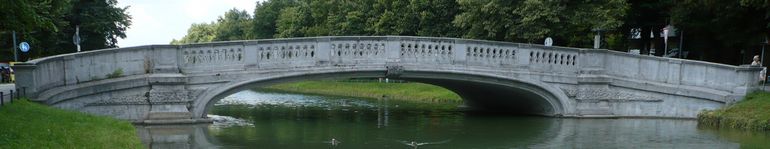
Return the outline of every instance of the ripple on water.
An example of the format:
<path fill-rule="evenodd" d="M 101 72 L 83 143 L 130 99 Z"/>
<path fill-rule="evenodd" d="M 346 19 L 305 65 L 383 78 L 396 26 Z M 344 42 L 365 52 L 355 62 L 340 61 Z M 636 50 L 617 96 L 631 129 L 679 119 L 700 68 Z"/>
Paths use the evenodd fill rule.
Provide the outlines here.
<path fill-rule="evenodd" d="M 206 115 L 214 122 L 211 126 L 217 128 L 221 128 L 237 126 L 254 126 L 253 123 L 252 123 L 247 120 L 237 118 L 228 116 L 224 116 L 216 115 L 208 114 L 210 115 Z"/>
<path fill-rule="evenodd" d="M 331 99 L 328 97 L 297 94 L 266 92 L 257 92 L 250 90 L 246 90 L 231 95 L 222 99 L 214 105 L 250 105 L 254 106 L 269 105 L 278 105 L 290 107 L 320 107 L 325 108 L 348 107 L 376 107 L 376 106 L 366 101 L 358 99 L 342 98 L 337 98 Z"/>

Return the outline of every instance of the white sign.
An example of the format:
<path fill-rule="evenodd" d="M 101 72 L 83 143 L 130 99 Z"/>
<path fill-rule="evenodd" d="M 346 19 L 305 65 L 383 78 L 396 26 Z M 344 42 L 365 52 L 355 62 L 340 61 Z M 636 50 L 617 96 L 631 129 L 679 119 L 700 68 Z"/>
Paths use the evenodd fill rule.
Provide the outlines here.
<path fill-rule="evenodd" d="M 552 46 L 553 44 L 553 39 L 551 37 L 547 37 L 544 42 L 544 45 L 547 46 Z"/>
<path fill-rule="evenodd" d="M 21 51 L 26 53 L 27 52 L 29 51 L 30 47 L 30 45 L 26 42 L 21 42 L 19 46 L 19 47 Z"/>

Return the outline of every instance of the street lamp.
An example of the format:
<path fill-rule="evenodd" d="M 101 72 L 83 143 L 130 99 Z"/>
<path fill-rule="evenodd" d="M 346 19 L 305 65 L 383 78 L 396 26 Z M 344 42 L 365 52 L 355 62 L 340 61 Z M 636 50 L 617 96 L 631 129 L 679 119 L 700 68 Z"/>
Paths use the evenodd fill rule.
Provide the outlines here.
<path fill-rule="evenodd" d="M 763 66 L 765 53 L 765 47 L 768 43 L 768 42 L 766 39 L 765 41 L 760 43 L 762 48 L 760 62 L 761 62 L 760 65 Z"/>
<path fill-rule="evenodd" d="M 15 29 L 12 33 L 13 43 L 13 50 L 14 58 L 14 62 L 18 61 L 17 46 L 16 32 Z"/>

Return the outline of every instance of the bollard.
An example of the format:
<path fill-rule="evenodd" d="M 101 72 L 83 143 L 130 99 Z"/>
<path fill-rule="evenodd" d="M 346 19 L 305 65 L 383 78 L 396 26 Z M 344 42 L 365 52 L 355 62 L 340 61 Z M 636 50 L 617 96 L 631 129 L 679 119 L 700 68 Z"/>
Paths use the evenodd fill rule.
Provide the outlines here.
<path fill-rule="evenodd" d="M 21 98 L 19 90 L 19 88 L 16 88 L 16 96 L 14 96 L 18 99 L 17 100 Z"/>
<path fill-rule="evenodd" d="M 9 93 L 10 98 L 9 99 L 10 103 L 13 103 L 13 100 L 14 96 L 13 95 L 14 91 L 12 90 L 10 90 L 10 95 Z"/>
<path fill-rule="evenodd" d="M 4 93 L 2 92 L 0 92 L 0 105 L 1 107 L 4 103 Z"/>
<path fill-rule="evenodd" d="M 26 91 L 26 87 L 22 87 L 23 95 L 25 97 L 27 97 Z"/>

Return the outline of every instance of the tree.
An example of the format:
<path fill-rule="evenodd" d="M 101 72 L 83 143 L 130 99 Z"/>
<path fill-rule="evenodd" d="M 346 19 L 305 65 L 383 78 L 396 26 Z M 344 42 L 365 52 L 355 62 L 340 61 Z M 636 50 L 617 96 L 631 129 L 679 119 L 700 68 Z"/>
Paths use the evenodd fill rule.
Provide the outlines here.
<path fill-rule="evenodd" d="M 412 10 L 416 11 L 415 14 L 418 14 L 419 25 L 419 29 L 416 31 L 416 35 L 421 36 L 446 37 L 458 37 L 465 33 L 458 28 L 453 25 L 452 22 L 454 18 L 460 11 L 458 4 L 453 0 L 412 0 L 411 3 Z"/>
<path fill-rule="evenodd" d="M 374 35 L 398 35 L 415 36 L 419 27 L 419 14 L 411 7 L 409 1 L 399 0 L 379 0 L 373 5 L 373 10 L 380 14 L 379 17 L 376 17 L 372 20 L 373 24 L 371 25 L 369 30 L 372 30 Z"/>
<path fill-rule="evenodd" d="M 593 37 L 596 33 L 595 30 L 602 30 L 605 37 L 617 36 L 618 35 L 626 32 L 618 29 L 624 24 L 623 18 L 624 20 L 630 5 L 624 0 L 604 0 L 582 1 L 574 1 L 564 0 L 561 4 L 567 6 L 564 12 L 560 13 L 566 18 L 564 23 L 559 23 L 565 26 L 559 26 L 559 31 L 556 35 L 566 42 L 565 46 L 574 47 L 592 47 L 593 43 Z"/>
<path fill-rule="evenodd" d="M 238 10 L 234 8 L 225 13 L 224 16 L 220 16 L 214 28 L 215 28 L 214 41 L 244 40 L 254 38 L 254 34 L 251 30 L 253 29 L 252 25 L 252 18 L 246 11 Z"/>
<path fill-rule="evenodd" d="M 686 49 L 692 49 L 692 51 L 699 53 L 699 59 L 709 61 L 731 64 L 736 64 L 747 63 L 748 61 L 742 62 L 740 57 L 746 56 L 741 54 L 741 50 L 750 49 L 759 49 L 759 43 L 764 42 L 769 32 L 768 9 L 768 2 L 751 0 L 731 1 L 707 0 L 685 0 L 683 1 L 678 1 L 671 13 L 671 17 L 672 23 L 682 29 L 686 30 L 685 45 Z"/>
<path fill-rule="evenodd" d="M 308 10 L 306 5 L 299 5 L 301 6 L 296 6 L 283 9 L 280 14 L 276 22 L 277 31 L 274 37 L 277 38 L 302 37 L 304 37 L 309 25 L 310 25 L 308 21 L 309 17 Z"/>
<path fill-rule="evenodd" d="M 503 0 L 457 0 L 458 3 L 462 12 L 456 16 L 453 22 L 456 26 L 467 32 L 461 36 L 465 38 L 490 40 L 507 41 L 514 41 L 511 36 L 508 36 L 510 31 L 510 26 L 519 19 L 513 12 L 519 4 L 518 2 Z"/>
<path fill-rule="evenodd" d="M 255 39 L 273 38 L 277 31 L 276 22 L 281 12 L 285 8 L 292 7 L 296 5 L 296 0 L 270 0 L 260 3 L 258 3 L 254 11 L 254 23 L 252 32 Z"/>
<path fill-rule="evenodd" d="M 217 32 L 218 24 L 213 22 L 211 23 L 205 23 L 195 24 L 197 23 L 192 24 L 190 28 L 188 29 L 187 33 L 184 37 L 179 40 L 175 40 L 175 39 L 171 41 L 171 44 L 189 44 L 194 43 L 209 42 L 214 41 L 215 37 L 217 36 Z"/>
<path fill-rule="evenodd" d="M 323 25 L 319 26 L 323 28 L 317 30 L 328 30 L 328 35 L 368 35 L 373 33 L 366 28 L 371 24 L 368 20 L 369 19 L 377 17 L 365 10 L 371 10 L 373 6 L 369 4 L 375 1 L 367 0 L 354 1 L 340 0 L 330 0 L 328 3 L 320 7 L 316 5 L 311 5 L 312 9 L 334 8 L 329 10 L 328 15 L 321 14 L 317 15 L 325 17 Z M 314 18 L 317 16 L 315 11 L 313 11 Z"/>
<path fill-rule="evenodd" d="M 12 32 L 16 32 L 18 41 L 26 41 L 33 45 L 32 55 L 28 55 L 18 54 L 23 59 L 27 59 L 23 56 L 30 57 L 30 56 L 37 57 L 40 50 L 44 47 L 51 47 L 48 41 L 54 40 L 61 34 L 60 29 L 67 26 L 67 23 L 62 16 L 67 13 L 70 8 L 68 1 L 27 0 L 9 0 L 0 5 L 0 27 L 0 61 L 8 61 L 13 60 L 13 50 Z"/>
<path fill-rule="evenodd" d="M 12 44 L 10 37 L 11 31 L 17 31 L 18 41 L 25 41 L 30 43 L 33 47 L 31 52 L 19 55 L 22 60 L 58 54 L 75 52 L 75 46 L 72 42 L 72 37 L 75 32 L 75 26 L 79 25 L 81 29 L 82 45 L 84 50 L 89 50 L 116 47 L 118 38 L 125 38 L 125 31 L 131 23 L 130 18 L 126 11 L 129 7 L 121 8 L 115 6 L 117 1 L 111 0 L 10 0 L 0 5 L 0 21 L 0 41 L 0 46 L 3 50 L 0 53 L 0 61 L 9 60 L 13 58 L 7 55 L 13 55 L 11 50 Z"/>
<path fill-rule="evenodd" d="M 73 27 L 79 24 L 80 28 L 80 35 L 82 39 L 81 47 L 85 50 L 92 50 L 117 47 L 117 38 L 125 38 L 126 36 L 125 32 L 131 24 L 131 16 L 126 13 L 128 7 L 121 8 L 116 6 L 117 2 L 116 0 L 72 0 L 73 10 L 66 18 Z M 66 32 L 74 34 L 75 30 L 74 28 L 67 28 Z M 71 36 L 67 38 L 71 41 Z"/>
<path fill-rule="evenodd" d="M 638 45 L 640 48 L 642 54 L 646 54 L 650 53 L 650 50 L 655 49 L 654 53 L 658 55 L 663 55 L 664 47 L 663 40 L 658 33 L 660 33 L 664 27 L 670 24 L 670 13 L 673 6 L 673 1 L 669 0 L 629 0 L 629 8 L 627 17 L 624 20 L 625 24 L 621 28 L 623 39 L 629 39 L 637 34 L 640 38 Z M 625 44 L 617 48 L 624 48 L 631 45 Z M 635 33 L 631 31 L 635 29 Z"/>
<path fill-rule="evenodd" d="M 543 38 L 548 35 L 553 36 L 552 29 L 559 29 L 555 26 L 567 26 L 561 24 L 561 21 L 566 18 L 559 15 L 566 10 L 566 6 L 557 1 L 526 0 L 518 7 L 512 12 L 521 19 L 514 21 L 516 23 L 512 26 L 512 30 L 508 36 L 517 36 L 524 39 L 525 41 L 530 43 Z"/>
<path fill-rule="evenodd" d="M 65 13 L 67 1 L 30 0 L 9 0 L 3 2 L 4 4 L 0 6 L 0 13 L 4 14 L 0 16 L 0 26 L 0 30 L 6 31 L 10 31 L 14 30 L 19 31 L 26 30 L 30 31 L 35 30 L 42 29 L 54 31 L 58 31 L 58 27 L 57 24 L 63 22 L 62 18 L 59 17 Z"/>
<path fill-rule="evenodd" d="M 762 21 L 765 25 L 766 30 L 770 30 L 770 1 L 764 0 L 740 0 L 740 6 L 742 6 L 746 7 L 750 9 L 754 9 L 758 14 L 757 16 L 763 16 L 765 17 L 757 18 L 753 18 L 756 19 L 762 20 Z M 770 34 L 770 31 L 765 31 L 764 34 Z"/>
<path fill-rule="evenodd" d="M 594 32 L 591 30 L 598 29 L 610 31 L 615 30 L 623 24 L 622 20 L 628 7 L 624 0 L 571 1 L 567 0 L 527 0 L 520 2 L 497 0 L 458 0 L 460 7 L 463 12 L 455 17 L 454 25 L 468 31 L 462 36 L 467 38 L 530 43 L 543 40 L 547 35 L 557 40 L 557 45 L 577 47 L 590 47 Z"/>

